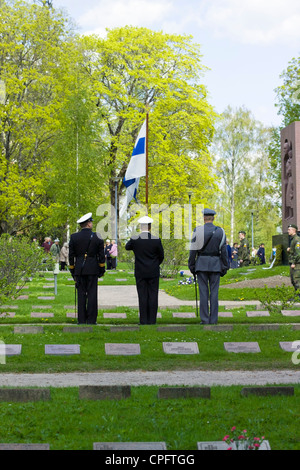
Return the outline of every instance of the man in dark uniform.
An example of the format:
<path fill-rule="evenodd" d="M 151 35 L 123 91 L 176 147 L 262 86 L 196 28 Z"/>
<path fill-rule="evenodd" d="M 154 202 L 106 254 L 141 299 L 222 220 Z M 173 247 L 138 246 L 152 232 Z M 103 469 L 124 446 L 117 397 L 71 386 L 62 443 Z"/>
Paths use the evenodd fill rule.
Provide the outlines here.
<path fill-rule="evenodd" d="M 126 250 L 133 250 L 135 257 L 135 271 L 136 285 L 138 294 L 139 304 L 140 324 L 155 324 L 157 315 L 158 305 L 158 298 L 160 266 L 164 258 L 164 250 L 160 238 L 154 236 L 150 233 L 152 220 L 149 216 L 145 216 L 139 219 L 141 226 L 141 233 L 137 236 L 131 238 L 127 243 L 125 247 Z"/>
<path fill-rule="evenodd" d="M 238 257 L 239 267 L 249 266 L 250 262 L 250 252 L 249 243 L 247 239 L 246 240 L 246 235 L 245 231 L 240 231 L 239 233 L 240 243 L 238 249 Z"/>
<path fill-rule="evenodd" d="M 298 229 L 297 225 L 293 224 L 288 225 L 288 234 L 290 238 L 290 245 L 287 249 L 288 255 L 288 259 L 290 266 L 290 276 L 291 282 L 294 288 L 299 294 L 300 286 L 300 238 L 297 233 Z"/>
<path fill-rule="evenodd" d="M 93 224 L 92 213 L 87 213 L 76 222 L 81 226 L 81 231 L 71 235 L 69 245 L 69 269 L 75 281 L 78 294 L 78 324 L 82 324 L 87 323 L 92 324 L 96 324 L 98 309 L 98 277 L 104 276 L 105 270 L 104 242 L 100 235 L 92 231 Z"/>
<path fill-rule="evenodd" d="M 213 223 L 216 212 L 210 209 L 203 209 L 204 221 L 204 225 L 196 227 L 193 233 L 188 263 L 189 268 L 192 274 L 197 276 L 200 298 L 200 312 L 201 324 L 216 324 L 218 320 L 218 295 L 220 278 L 222 270 L 221 260 L 221 256 L 224 263 L 228 265 L 228 259 L 226 245 L 226 236 L 224 230 L 220 227 L 215 226 Z"/>

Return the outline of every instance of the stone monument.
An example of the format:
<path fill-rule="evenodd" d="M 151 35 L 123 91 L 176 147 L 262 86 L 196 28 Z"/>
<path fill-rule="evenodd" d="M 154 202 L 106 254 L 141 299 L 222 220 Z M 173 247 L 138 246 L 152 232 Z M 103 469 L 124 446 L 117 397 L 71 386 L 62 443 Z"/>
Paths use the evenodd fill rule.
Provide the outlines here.
<path fill-rule="evenodd" d="M 282 235 L 277 235 L 272 237 L 272 241 L 273 247 L 280 245 L 282 246 L 282 260 L 283 264 L 288 264 L 287 253 L 286 249 L 289 245 L 289 237 L 287 232 L 289 224 L 296 224 L 300 229 L 300 121 L 296 121 L 281 130 L 281 164 L 282 186 Z"/>

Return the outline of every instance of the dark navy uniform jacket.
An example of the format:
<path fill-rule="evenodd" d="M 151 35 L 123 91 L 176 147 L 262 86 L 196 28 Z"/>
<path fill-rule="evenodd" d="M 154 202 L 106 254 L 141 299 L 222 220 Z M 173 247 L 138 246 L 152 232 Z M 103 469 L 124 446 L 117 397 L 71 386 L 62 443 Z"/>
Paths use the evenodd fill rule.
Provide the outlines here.
<path fill-rule="evenodd" d="M 89 228 L 84 228 L 79 232 L 71 234 L 69 245 L 69 265 L 70 270 L 75 269 L 74 274 L 75 276 L 82 275 L 99 275 L 99 269 L 105 267 L 104 242 L 100 235 L 94 232 Z M 88 250 L 86 260 L 83 269 L 81 270 L 87 248 Z"/>
<path fill-rule="evenodd" d="M 126 243 L 125 250 L 133 250 L 135 257 L 135 277 L 138 279 L 146 279 L 159 277 L 160 273 L 159 267 L 164 258 L 164 250 L 160 238 L 156 237 L 149 232 L 142 232 L 139 236 L 133 237 Z"/>
<path fill-rule="evenodd" d="M 193 274 L 200 271 L 205 272 L 221 272 L 221 266 L 219 249 L 223 236 L 223 230 L 212 223 L 207 223 L 202 226 L 199 226 L 194 230 L 191 243 L 188 264 L 190 270 Z M 227 258 L 226 241 L 226 236 L 221 249 L 223 254 L 224 251 Z"/>

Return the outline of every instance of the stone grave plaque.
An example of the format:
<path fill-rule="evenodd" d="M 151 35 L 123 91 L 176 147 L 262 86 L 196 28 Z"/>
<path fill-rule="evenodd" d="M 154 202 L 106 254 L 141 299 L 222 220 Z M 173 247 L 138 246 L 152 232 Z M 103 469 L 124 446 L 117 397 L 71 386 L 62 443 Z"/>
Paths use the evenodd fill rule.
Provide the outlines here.
<path fill-rule="evenodd" d="M 54 284 L 52 285 L 44 285 L 43 288 L 46 289 L 51 289 L 49 288 L 53 289 L 54 288 Z"/>
<path fill-rule="evenodd" d="M 282 310 L 281 312 L 283 316 L 300 316 L 300 310 Z"/>
<path fill-rule="evenodd" d="M 42 326 L 15 326 L 14 329 L 14 333 L 17 334 L 34 334 L 43 333 L 43 331 L 44 331 Z"/>
<path fill-rule="evenodd" d="M 55 297 L 53 296 L 38 296 L 37 298 L 40 300 L 55 300 Z"/>
<path fill-rule="evenodd" d="M 174 317 L 172 318 L 195 318 L 196 316 L 195 312 L 173 312 L 172 316 Z"/>
<path fill-rule="evenodd" d="M 105 354 L 108 355 L 137 355 L 141 354 L 140 345 L 135 343 L 105 343 Z"/>
<path fill-rule="evenodd" d="M 219 317 L 228 318 L 232 318 L 233 316 L 232 312 L 219 312 L 218 315 Z"/>
<path fill-rule="evenodd" d="M 15 312 L 2 312 L 0 315 L 1 318 L 13 318 L 15 316 Z"/>
<path fill-rule="evenodd" d="M 42 318 L 47 317 L 49 318 L 54 317 L 54 314 L 49 312 L 32 312 L 31 315 L 32 318 Z"/>
<path fill-rule="evenodd" d="M 64 308 L 69 310 L 69 309 L 74 311 L 75 309 L 75 305 L 65 305 Z"/>
<path fill-rule="evenodd" d="M 139 326 L 111 326 L 110 328 L 110 332 L 119 332 L 134 331 L 138 331 L 140 330 Z"/>
<path fill-rule="evenodd" d="M 47 401 L 51 399 L 50 392 L 50 388 L 0 388 L 0 402 L 20 402 L 43 401 Z"/>
<path fill-rule="evenodd" d="M 99 386 L 79 386 L 79 399 L 96 400 L 104 400 L 109 399 L 114 400 L 125 399 L 131 396 L 131 387 L 127 385 L 115 385 L 109 386 L 101 385 Z"/>
<path fill-rule="evenodd" d="M 254 395 L 263 396 L 273 395 L 272 396 L 278 395 L 293 396 L 294 394 L 294 387 L 286 386 L 262 386 L 260 387 L 244 387 L 241 391 L 241 395 L 244 396 Z"/>
<path fill-rule="evenodd" d="M 4 305 L 0 306 L 1 311 L 3 309 L 8 310 L 12 309 L 16 309 L 20 308 L 18 306 L 10 305 Z"/>
<path fill-rule="evenodd" d="M 63 330 L 64 333 L 88 333 L 93 332 L 93 327 L 83 326 L 74 326 L 70 327 L 64 327 Z"/>
<path fill-rule="evenodd" d="M 240 353 L 257 353 L 261 352 L 259 346 L 257 342 L 224 342 L 224 346 L 225 350 L 229 352 Z"/>
<path fill-rule="evenodd" d="M 205 330 L 218 331 L 232 331 L 233 329 L 233 325 L 216 325 L 212 324 L 210 325 L 203 325 L 203 329 Z"/>
<path fill-rule="evenodd" d="M 124 282 L 128 280 L 124 278 L 118 278 L 114 280 L 118 282 Z"/>
<path fill-rule="evenodd" d="M 39 305 L 35 305 L 33 307 L 32 305 L 32 309 L 35 311 L 36 310 L 47 309 L 49 309 L 47 310 L 52 309 L 52 305 L 43 305 L 45 306 Z"/>
<path fill-rule="evenodd" d="M 227 450 L 229 446 L 228 445 L 226 442 L 222 441 L 204 441 L 202 442 L 197 442 L 197 450 L 214 450 L 212 451 L 219 450 Z"/>
<path fill-rule="evenodd" d="M 294 341 L 292 342 L 279 342 L 281 349 L 287 352 L 293 352 L 299 350 L 300 353 L 300 341 Z"/>
<path fill-rule="evenodd" d="M 255 325 L 250 325 L 249 328 L 250 331 L 262 331 L 273 330 L 277 330 L 279 329 L 279 325 L 273 324 L 259 324 Z"/>
<path fill-rule="evenodd" d="M 199 354 L 198 344 L 195 342 L 163 342 L 163 351 L 167 354 Z"/>
<path fill-rule="evenodd" d="M 75 318 L 77 317 L 77 313 L 73 312 L 67 312 L 66 315 L 67 318 Z"/>
<path fill-rule="evenodd" d="M 50 450 L 50 445 L 48 444 L 43 444 L 27 443 L 29 444 L 23 443 L 0 443 L 0 451 L 5 450 L 13 450 L 11 451 L 19 450 L 23 451 L 24 450 Z"/>
<path fill-rule="evenodd" d="M 45 345 L 45 354 L 50 355 L 69 355 L 80 354 L 80 345 L 78 344 L 52 344 L 48 345 Z"/>
<path fill-rule="evenodd" d="M 129 451 L 136 450 L 166 450 L 167 448 L 165 442 L 97 442 L 93 444 L 93 450 L 131 450 Z"/>
<path fill-rule="evenodd" d="M 107 312 L 109 313 L 103 313 L 103 318 L 126 318 L 126 313 L 111 313 Z"/>
<path fill-rule="evenodd" d="M 268 311 L 247 311 L 246 314 L 246 316 L 251 318 L 252 317 L 265 317 L 270 316 L 270 315 Z"/>
<path fill-rule="evenodd" d="M 27 295 L 22 295 L 18 296 L 16 300 L 28 300 L 29 296 Z"/>
<path fill-rule="evenodd" d="M 158 398 L 166 399 L 189 398 L 210 398 L 210 387 L 160 387 L 158 390 Z"/>
<path fill-rule="evenodd" d="M 7 357 L 21 354 L 22 346 L 21 344 L 6 344 L 0 343 L 0 357 L 3 356 L 7 356 Z"/>
<path fill-rule="evenodd" d="M 169 326 L 163 326 L 157 327 L 157 331 L 164 332 L 185 332 L 186 330 L 186 326 L 182 325 L 171 325 Z"/>

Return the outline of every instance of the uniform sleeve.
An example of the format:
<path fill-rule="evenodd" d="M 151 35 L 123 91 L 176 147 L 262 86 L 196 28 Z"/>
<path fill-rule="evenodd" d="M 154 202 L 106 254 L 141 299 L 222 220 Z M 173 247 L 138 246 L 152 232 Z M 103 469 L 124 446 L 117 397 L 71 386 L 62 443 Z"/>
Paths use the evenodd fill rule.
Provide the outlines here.
<path fill-rule="evenodd" d="M 159 264 L 161 264 L 163 262 L 164 258 L 164 251 L 163 246 L 161 240 L 159 240 Z"/>
<path fill-rule="evenodd" d="M 126 242 L 125 248 L 127 251 L 132 250 L 133 250 L 133 243 L 131 238 L 127 243 Z"/>
<path fill-rule="evenodd" d="M 69 243 L 69 269 L 74 269 L 75 267 L 75 257 L 74 246 L 74 242 L 72 236 L 72 234 Z"/>
<path fill-rule="evenodd" d="M 300 264 L 300 239 L 297 239 L 294 244 L 292 252 L 290 258 L 290 263 L 293 264 Z"/>
<path fill-rule="evenodd" d="M 105 266 L 105 255 L 104 246 L 104 242 L 102 238 L 99 238 L 99 242 L 98 257 L 98 263 L 100 268 L 106 267 Z"/>

